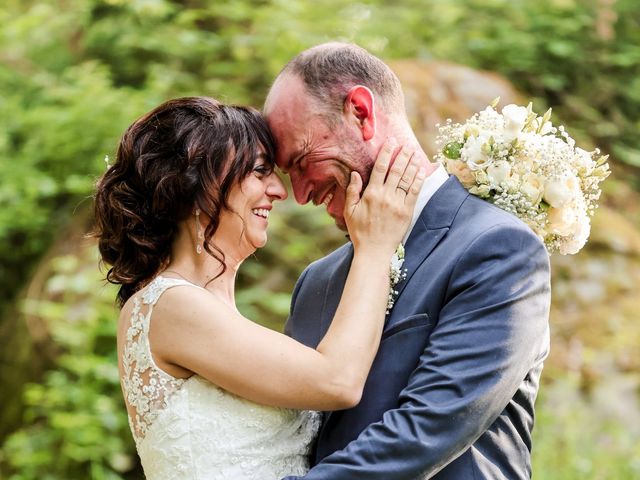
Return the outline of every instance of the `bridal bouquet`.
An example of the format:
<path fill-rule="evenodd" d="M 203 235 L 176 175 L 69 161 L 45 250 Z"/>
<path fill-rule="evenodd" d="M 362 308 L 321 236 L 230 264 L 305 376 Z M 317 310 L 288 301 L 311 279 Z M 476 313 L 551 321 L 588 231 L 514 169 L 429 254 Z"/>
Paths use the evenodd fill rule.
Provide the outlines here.
<path fill-rule="evenodd" d="M 532 111 L 531 103 L 528 107 L 506 105 L 499 114 L 495 109 L 497 99 L 491 106 L 474 115 L 463 124 L 456 124 L 449 120 L 443 125 L 438 125 L 439 133 L 436 142 L 438 149 L 435 159 L 444 164 L 449 173 L 455 175 L 469 192 L 491 202 L 497 206 L 516 215 L 529 225 L 542 240 L 550 253 L 575 254 L 584 246 L 590 233 L 590 218 L 594 213 L 600 193 L 599 185 L 610 173 L 607 158 L 598 151 L 588 152 L 578 147 L 562 126 L 556 128 L 550 123 L 551 109 L 541 116 Z"/>

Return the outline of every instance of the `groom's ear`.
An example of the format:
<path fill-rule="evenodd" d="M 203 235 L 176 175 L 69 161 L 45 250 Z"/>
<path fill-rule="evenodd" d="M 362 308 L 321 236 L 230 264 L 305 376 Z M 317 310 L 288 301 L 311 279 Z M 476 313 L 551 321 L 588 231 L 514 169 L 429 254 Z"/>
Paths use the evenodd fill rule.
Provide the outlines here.
<path fill-rule="evenodd" d="M 375 99 L 372 91 L 368 88 L 362 85 L 358 85 L 351 88 L 348 93 L 344 103 L 344 113 L 347 117 L 348 123 L 355 123 L 360 130 L 364 141 L 368 141 L 375 135 L 376 129 L 375 106 Z"/>

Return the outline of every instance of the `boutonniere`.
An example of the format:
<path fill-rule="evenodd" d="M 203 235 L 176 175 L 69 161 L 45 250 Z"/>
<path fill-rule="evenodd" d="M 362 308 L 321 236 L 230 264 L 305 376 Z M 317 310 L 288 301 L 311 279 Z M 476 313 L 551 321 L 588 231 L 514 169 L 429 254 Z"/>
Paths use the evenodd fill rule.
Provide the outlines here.
<path fill-rule="evenodd" d="M 406 278 L 407 274 L 407 269 L 402 267 L 404 263 L 405 255 L 405 250 L 403 245 L 400 243 L 391 259 L 390 266 L 390 286 L 386 314 L 389 314 L 395 303 L 398 292 L 395 288 L 400 282 Z"/>

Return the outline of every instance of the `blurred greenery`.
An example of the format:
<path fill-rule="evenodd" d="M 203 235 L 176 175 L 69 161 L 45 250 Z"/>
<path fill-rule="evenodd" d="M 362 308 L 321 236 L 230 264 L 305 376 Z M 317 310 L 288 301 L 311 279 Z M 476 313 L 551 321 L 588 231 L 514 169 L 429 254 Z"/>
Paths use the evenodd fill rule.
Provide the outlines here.
<path fill-rule="evenodd" d="M 640 187 L 640 7 L 635 0 L 460 0 L 452 3 L 435 0 L 365 0 L 360 2 L 281 0 L 5 0 L 0 7 L 0 375 L 8 393 L 0 393 L 0 477 L 14 479 L 141 478 L 118 386 L 115 352 L 114 288 L 100 287 L 95 248 L 78 240 L 72 223 L 86 215 L 94 182 L 105 168 L 104 156 L 113 155 L 118 136 L 132 120 L 167 98 L 195 94 L 213 96 L 227 102 L 260 105 L 272 79 L 288 59 L 307 46 L 333 39 L 355 41 L 385 59 L 412 58 L 449 60 L 503 74 L 536 103 L 538 112 L 550 105 L 576 137 L 588 140 L 614 155 L 614 169 L 632 192 Z M 584 393 L 584 385 L 566 372 L 551 369 L 543 388 L 534 448 L 534 473 L 544 479 L 603 479 L 640 478 L 640 434 L 619 419 L 594 416 L 593 399 Z M 343 241 L 323 212 L 286 202 L 272 218 L 269 245 L 243 266 L 237 297 L 243 313 L 277 329 L 287 314 L 290 291 L 302 268 Z M 16 351 L 3 339 L 35 318 L 47 332 L 47 342 L 54 345 L 46 372 L 29 372 L 25 379 L 16 367 Z M 57 254 L 48 254 L 45 278 L 36 300 L 23 292 L 42 267 L 44 255 L 62 235 Z M 19 355 L 37 357 L 42 353 L 37 346 L 19 351 Z M 74 231 L 74 242 L 64 235 Z"/>
<path fill-rule="evenodd" d="M 97 260 L 95 248 L 85 248 L 81 255 L 59 256 L 53 263 L 53 274 L 48 282 L 47 289 L 53 299 L 46 301 L 26 301 L 23 307 L 26 313 L 46 318 L 50 324 L 52 339 L 65 351 L 56 359 L 56 368 L 47 373 L 42 383 L 31 383 L 24 391 L 25 404 L 24 427 L 12 434 L 4 444 L 2 452 L 15 473 L 8 478 L 59 479 L 70 478 L 117 479 L 118 474 L 134 470 L 136 461 L 120 391 L 114 329 L 114 287 L 96 289 L 98 278 L 95 267 Z"/>

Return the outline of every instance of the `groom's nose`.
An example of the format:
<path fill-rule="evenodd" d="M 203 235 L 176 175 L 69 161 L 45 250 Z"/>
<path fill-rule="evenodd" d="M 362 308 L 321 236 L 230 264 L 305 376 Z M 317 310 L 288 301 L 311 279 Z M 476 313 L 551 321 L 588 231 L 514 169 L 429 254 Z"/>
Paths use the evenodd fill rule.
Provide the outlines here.
<path fill-rule="evenodd" d="M 298 173 L 295 169 L 290 172 L 290 177 L 294 195 L 296 202 L 302 205 L 307 204 L 311 199 L 310 197 L 313 190 L 312 184 L 299 172 Z"/>

